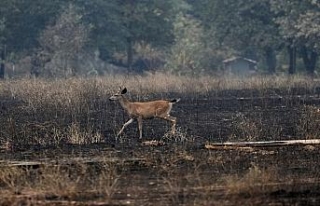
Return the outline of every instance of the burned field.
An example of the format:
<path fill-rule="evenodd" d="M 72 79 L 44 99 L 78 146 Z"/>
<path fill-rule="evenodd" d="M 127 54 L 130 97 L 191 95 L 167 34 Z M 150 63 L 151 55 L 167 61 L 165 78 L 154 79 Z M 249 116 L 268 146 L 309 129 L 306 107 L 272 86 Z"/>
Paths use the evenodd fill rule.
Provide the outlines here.
<path fill-rule="evenodd" d="M 320 202 L 319 177 L 319 165 L 320 145 L 263 146 L 257 147 L 244 146 L 234 147 L 206 147 L 215 143 L 234 142 L 319 139 L 320 103 L 317 81 L 310 84 L 307 80 L 297 83 L 286 83 L 282 86 L 273 86 L 266 83 L 259 87 L 233 88 L 222 88 L 215 85 L 194 90 L 153 91 L 143 85 L 141 91 L 131 90 L 129 98 L 138 101 L 161 99 L 181 98 L 180 102 L 174 105 L 171 114 L 178 119 L 176 135 L 169 134 L 171 124 L 159 119 L 144 120 L 143 140 L 139 141 L 139 134 L 136 121 L 126 128 L 123 135 L 116 137 L 117 133 L 128 117 L 118 103 L 107 101 L 112 92 L 109 85 L 96 80 L 76 80 L 67 82 L 60 88 L 61 83 L 51 82 L 11 82 L 2 84 L 0 98 L 0 138 L 1 143 L 0 184 L 0 204 L 8 204 L 115 205 L 231 205 L 239 204 L 248 205 L 316 205 Z M 130 93 L 130 82 L 128 88 Z"/>

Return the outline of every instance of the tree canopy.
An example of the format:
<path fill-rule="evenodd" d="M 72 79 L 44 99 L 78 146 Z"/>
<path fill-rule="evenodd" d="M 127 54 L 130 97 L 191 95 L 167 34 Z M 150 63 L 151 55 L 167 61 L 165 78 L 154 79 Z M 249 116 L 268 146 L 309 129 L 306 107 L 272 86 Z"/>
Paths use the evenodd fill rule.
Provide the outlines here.
<path fill-rule="evenodd" d="M 149 0 L 132 0 L 113 1 L 97 0 L 93 1 L 79 0 L 53 0 L 49 1 L 37 0 L 30 1 L 14 0 L 0 0 L 0 49 L 1 57 L 0 78 L 4 77 L 4 64 L 9 61 L 9 56 L 17 60 L 26 56 L 37 58 L 33 62 L 42 62 L 37 64 L 37 73 L 42 73 L 60 65 L 62 72 L 72 68 L 71 73 L 77 74 L 81 65 L 77 64 L 79 57 L 88 59 L 88 61 L 99 61 L 127 68 L 132 71 L 137 67 L 141 69 L 162 69 L 182 75 L 207 73 L 221 69 L 222 60 L 234 56 L 240 56 L 259 61 L 259 69 L 269 73 L 288 70 L 291 74 L 295 72 L 297 68 L 312 76 L 317 69 L 317 62 L 320 46 L 318 39 L 320 35 L 320 1 L 310 0 L 301 1 L 271 0 L 200 0 L 196 1 L 188 0 L 169 0 L 165 1 Z M 94 64 L 97 70 L 103 70 L 105 64 Z M 46 58 L 39 58 L 39 54 L 46 54 Z M 63 64 L 57 64 L 58 60 L 66 62 Z M 297 66 L 296 61 L 303 62 Z"/>

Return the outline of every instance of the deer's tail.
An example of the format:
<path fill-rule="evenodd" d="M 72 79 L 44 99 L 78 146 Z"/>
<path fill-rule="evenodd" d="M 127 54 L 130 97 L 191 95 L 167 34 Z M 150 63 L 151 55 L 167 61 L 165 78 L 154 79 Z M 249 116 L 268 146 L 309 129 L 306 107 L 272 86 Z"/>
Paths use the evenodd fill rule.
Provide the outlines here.
<path fill-rule="evenodd" d="M 173 103 L 176 103 L 180 101 L 180 98 L 176 98 L 178 99 L 173 99 L 169 102 Z"/>

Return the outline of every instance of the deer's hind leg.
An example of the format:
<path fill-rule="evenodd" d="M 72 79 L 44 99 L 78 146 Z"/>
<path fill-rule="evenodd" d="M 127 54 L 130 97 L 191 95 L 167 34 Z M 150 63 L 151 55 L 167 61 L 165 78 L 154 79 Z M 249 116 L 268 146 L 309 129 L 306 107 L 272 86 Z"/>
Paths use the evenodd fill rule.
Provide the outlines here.
<path fill-rule="evenodd" d="M 175 134 L 176 130 L 175 131 L 176 125 L 176 119 L 178 118 L 174 117 L 173 117 L 168 114 L 168 115 L 160 117 L 158 118 L 161 118 L 171 122 L 172 123 L 171 132 L 173 135 Z"/>
<path fill-rule="evenodd" d="M 138 117 L 137 119 L 138 123 L 139 135 L 139 139 L 142 139 L 142 117 Z"/>
<path fill-rule="evenodd" d="M 176 130 L 176 119 L 178 118 L 170 116 L 169 115 L 169 119 L 172 123 L 172 126 L 171 131 L 173 135 L 175 134 Z"/>

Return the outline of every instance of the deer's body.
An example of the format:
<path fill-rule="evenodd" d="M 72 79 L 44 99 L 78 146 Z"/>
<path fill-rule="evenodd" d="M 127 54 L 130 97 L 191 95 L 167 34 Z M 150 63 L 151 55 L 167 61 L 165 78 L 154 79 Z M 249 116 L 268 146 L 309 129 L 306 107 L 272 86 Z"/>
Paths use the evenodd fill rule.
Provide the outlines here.
<path fill-rule="evenodd" d="M 142 136 L 142 119 L 159 118 L 164 119 L 172 122 L 172 128 L 171 130 L 172 134 L 175 134 L 176 118 L 169 115 L 172 108 L 172 105 L 180 100 L 181 99 L 176 99 L 169 101 L 164 100 L 160 100 L 144 102 L 132 102 L 127 99 L 124 95 L 127 91 L 126 87 L 120 94 L 115 94 L 108 99 L 111 101 L 118 100 L 123 108 L 124 109 L 125 109 L 130 118 L 123 126 L 122 128 L 117 135 L 120 135 L 123 131 L 125 127 L 126 127 L 134 121 L 134 119 L 137 119 L 138 123 L 139 131 L 140 135 L 139 137 L 141 140 Z"/>

